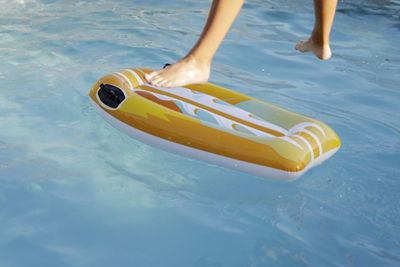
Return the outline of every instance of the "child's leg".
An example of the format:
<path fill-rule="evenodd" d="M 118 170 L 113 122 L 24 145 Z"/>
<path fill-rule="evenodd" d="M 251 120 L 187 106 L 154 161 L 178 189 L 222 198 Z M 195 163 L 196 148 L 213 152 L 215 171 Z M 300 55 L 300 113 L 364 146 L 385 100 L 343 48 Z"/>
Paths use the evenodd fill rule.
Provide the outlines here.
<path fill-rule="evenodd" d="M 329 37 L 334 18 L 335 13 L 337 4 L 337 0 L 314 0 L 315 18 L 315 23 L 313 31 L 310 38 L 306 40 L 302 41 L 296 45 L 296 49 L 302 52 L 312 51 L 318 58 L 325 60 L 331 58 L 331 51 L 329 43 Z"/>
<path fill-rule="evenodd" d="M 243 5 L 244 0 L 213 0 L 207 21 L 202 33 L 195 45 L 187 55 L 179 61 L 171 65 L 164 69 L 145 75 L 146 80 L 151 84 L 163 87 L 176 87 L 191 84 L 202 84 L 207 82 L 209 77 L 211 63 L 212 59 L 218 48 Z"/>

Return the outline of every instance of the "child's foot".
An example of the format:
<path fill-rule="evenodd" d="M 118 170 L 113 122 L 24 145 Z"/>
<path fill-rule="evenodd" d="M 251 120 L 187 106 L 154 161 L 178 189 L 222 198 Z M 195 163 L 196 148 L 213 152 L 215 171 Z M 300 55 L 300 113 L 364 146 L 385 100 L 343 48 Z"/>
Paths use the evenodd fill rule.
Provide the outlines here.
<path fill-rule="evenodd" d="M 306 52 L 310 51 L 314 53 L 318 58 L 322 60 L 326 60 L 330 58 L 332 54 L 331 51 L 329 44 L 324 45 L 320 44 L 318 44 L 312 40 L 311 36 L 310 38 L 306 40 L 300 41 L 300 43 L 296 44 L 295 49 L 300 51 L 301 52 Z"/>
<path fill-rule="evenodd" d="M 144 76 L 148 83 L 160 87 L 166 87 L 170 88 L 175 87 L 179 87 L 191 84 L 202 84 L 207 83 L 210 73 L 210 63 L 204 63 L 199 61 L 192 57 L 188 56 L 179 61 L 163 69 L 149 73 Z"/>

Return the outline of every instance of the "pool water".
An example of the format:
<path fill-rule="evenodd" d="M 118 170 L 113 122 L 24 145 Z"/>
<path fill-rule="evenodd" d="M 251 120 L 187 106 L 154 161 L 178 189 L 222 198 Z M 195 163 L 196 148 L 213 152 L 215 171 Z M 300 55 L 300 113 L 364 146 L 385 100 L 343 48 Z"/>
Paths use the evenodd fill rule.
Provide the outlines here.
<path fill-rule="evenodd" d="M 96 113 L 88 97 L 89 88 L 101 76 L 120 69 L 137 66 L 156 69 L 180 59 L 191 47 L 201 31 L 211 1 L 147 1 L 120 0 L 112 1 L 0 0 L 0 267 L 31 266 L 286 266 L 400 266 L 400 260 L 400 13 L 400 0 L 339 1 L 331 38 L 334 57 L 328 61 L 321 61 L 309 54 L 302 54 L 294 50 L 295 43 L 308 37 L 314 21 L 312 1 L 247 0 L 239 16 L 214 58 L 210 81 L 325 122 L 337 132 L 343 145 L 336 155 L 294 182 L 278 182 L 175 155 L 139 142 L 113 128 Z"/>

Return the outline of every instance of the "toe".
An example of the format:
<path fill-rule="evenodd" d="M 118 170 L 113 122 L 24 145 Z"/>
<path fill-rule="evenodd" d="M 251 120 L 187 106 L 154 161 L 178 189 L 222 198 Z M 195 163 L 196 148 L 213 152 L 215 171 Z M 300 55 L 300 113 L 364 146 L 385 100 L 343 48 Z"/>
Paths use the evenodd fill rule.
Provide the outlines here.
<path fill-rule="evenodd" d="M 159 72 L 160 71 L 152 71 L 154 72 L 144 74 L 144 76 L 147 81 L 151 81 L 153 80 L 158 76 Z"/>
<path fill-rule="evenodd" d="M 301 51 L 302 51 L 304 44 L 304 40 L 301 40 L 300 42 L 295 45 L 295 49 Z"/>
<path fill-rule="evenodd" d="M 160 82 L 159 86 L 162 87 L 169 88 L 172 86 L 168 86 L 172 83 L 171 82 L 167 80 L 164 80 Z"/>
<path fill-rule="evenodd" d="M 151 82 L 151 84 L 157 86 L 161 86 L 162 80 L 163 82 L 163 78 L 159 76 L 157 76 L 153 78 Z"/>
<path fill-rule="evenodd" d="M 145 73 L 147 74 L 144 74 L 145 81 L 149 83 L 150 83 L 153 76 L 153 73 L 148 73 L 150 74 Z"/>

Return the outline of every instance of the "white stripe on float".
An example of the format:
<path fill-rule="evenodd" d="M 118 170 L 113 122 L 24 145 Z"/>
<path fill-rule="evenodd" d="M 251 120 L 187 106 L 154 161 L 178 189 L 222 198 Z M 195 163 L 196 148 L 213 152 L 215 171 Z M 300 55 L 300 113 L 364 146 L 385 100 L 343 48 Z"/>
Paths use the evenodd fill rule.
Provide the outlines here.
<path fill-rule="evenodd" d="M 179 87 L 169 88 L 167 89 L 163 87 L 153 86 L 155 85 L 146 84 L 146 86 L 165 92 L 169 94 L 174 94 L 174 96 L 176 96 L 187 99 L 200 104 L 204 105 L 208 107 L 219 111 L 220 112 L 228 114 L 235 117 L 257 125 L 263 127 L 276 131 L 280 133 L 285 136 L 286 136 L 290 134 L 290 132 L 283 128 L 275 124 L 265 121 L 256 119 L 246 116 L 236 116 L 239 114 L 234 114 L 230 113 L 227 111 L 217 107 L 217 105 L 211 106 L 206 105 L 203 103 L 199 103 L 195 98 L 191 99 L 185 96 L 178 95 L 173 93 L 174 89 L 185 90 L 186 92 L 191 91 L 193 91 L 187 88 L 183 87 Z M 228 107 L 231 108 L 236 109 L 247 112 L 245 113 L 248 114 L 252 114 L 248 112 L 237 107 L 233 105 L 232 105 Z M 201 95 L 209 96 L 209 95 L 202 93 L 198 92 L 198 94 L 203 94 Z M 225 105 L 219 105 L 219 107 L 223 106 Z"/>
<path fill-rule="evenodd" d="M 116 72 L 114 73 L 120 76 L 125 80 L 126 80 L 131 90 L 132 88 L 133 90 L 133 86 L 131 82 L 127 76 L 122 73 L 118 72 Z"/>
<path fill-rule="evenodd" d="M 129 69 L 125 69 L 125 71 L 127 71 L 134 75 L 139 85 L 139 86 L 143 84 L 144 84 L 144 82 L 137 73 L 133 70 Z"/>
<path fill-rule="evenodd" d="M 115 73 L 112 73 L 111 75 L 117 78 L 123 83 L 127 84 L 128 83 L 124 80 L 126 79 L 124 79 L 120 76 Z"/>
<path fill-rule="evenodd" d="M 323 152 L 322 151 L 322 146 L 319 139 L 310 131 L 306 129 L 304 129 L 297 132 L 304 132 L 310 135 L 317 143 L 320 153 L 320 156 Z"/>
<path fill-rule="evenodd" d="M 232 120 L 226 118 L 217 114 L 216 114 L 204 109 L 171 97 L 156 93 L 152 92 L 150 93 L 163 100 L 169 100 L 179 102 L 183 107 L 185 111 L 189 114 L 197 117 L 196 110 L 200 110 L 209 114 L 216 120 L 219 126 L 229 129 L 233 128 L 233 124 L 239 125 L 247 129 L 253 133 L 255 135 L 261 137 L 276 137 L 272 135 L 262 131 L 252 128 L 248 126 Z M 142 89 L 133 89 L 134 92 L 149 92 Z M 294 143 L 296 141 L 291 140 L 291 143 Z M 298 145 L 302 150 L 303 148 L 297 144 L 294 145 Z M 235 131 L 237 131 L 236 128 Z"/>
<path fill-rule="evenodd" d="M 319 130 L 323 135 L 325 137 L 326 135 L 324 131 L 318 124 L 310 122 L 302 122 L 304 123 L 300 123 L 294 126 L 290 129 L 289 128 L 289 132 L 294 133 L 298 131 L 300 129 L 304 129 L 306 127 L 313 127 Z"/>
<path fill-rule="evenodd" d="M 310 151 L 311 155 L 312 161 L 314 160 L 314 154 L 311 144 L 303 137 L 299 135 L 295 134 L 291 136 L 295 136 L 299 138 L 306 143 L 307 146 Z"/>

